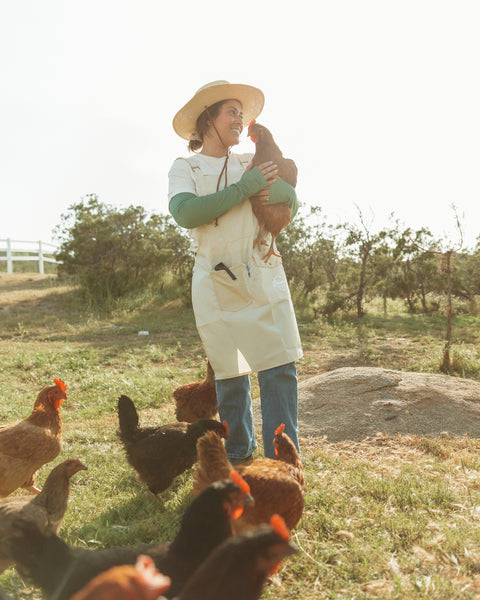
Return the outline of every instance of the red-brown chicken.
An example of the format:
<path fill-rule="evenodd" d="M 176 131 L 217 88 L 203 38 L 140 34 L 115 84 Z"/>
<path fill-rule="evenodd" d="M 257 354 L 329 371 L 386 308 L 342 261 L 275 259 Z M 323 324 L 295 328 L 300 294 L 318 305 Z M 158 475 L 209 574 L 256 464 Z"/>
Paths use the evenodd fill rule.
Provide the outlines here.
<path fill-rule="evenodd" d="M 277 513 L 283 517 L 289 529 L 295 527 L 303 514 L 305 487 L 303 467 L 294 444 L 285 432 L 283 423 L 276 430 L 273 443 L 278 460 L 267 458 L 256 459 L 234 467 L 249 485 L 255 504 L 246 508 L 244 513 L 233 525 L 237 533 L 262 523 L 268 523 L 273 514 Z M 214 432 L 209 432 L 197 442 L 198 466 L 195 472 L 192 494 L 195 495 L 212 482 L 226 477 L 232 468 L 228 460 L 224 445 L 220 437 Z"/>
<path fill-rule="evenodd" d="M 297 552 L 297 548 L 289 541 L 289 532 L 283 519 L 278 515 L 273 515 L 269 525 L 263 524 L 249 531 L 228 539 L 216 548 L 195 572 L 184 587 L 177 600 L 259 600 L 265 582 L 268 576 L 278 571 L 282 560 L 289 555 Z"/>
<path fill-rule="evenodd" d="M 154 561 L 148 555 L 139 555 L 135 565 L 123 565 L 114 567 L 102 573 L 89 582 L 84 588 L 72 596 L 71 600 L 155 600 L 170 587 L 171 582 L 170 578 L 161 574 L 155 567 Z"/>
<path fill-rule="evenodd" d="M 184 385 L 174 390 L 173 395 L 176 402 L 176 420 L 191 423 L 203 419 L 211 419 L 217 414 L 217 401 L 214 374 L 211 364 L 207 361 L 206 377 L 202 381 Z"/>
<path fill-rule="evenodd" d="M 268 161 L 272 161 L 278 165 L 278 176 L 294 188 L 296 186 L 298 170 L 294 161 L 283 157 L 282 151 L 276 144 L 270 131 L 262 125 L 252 121 L 248 128 L 248 135 L 256 145 L 256 150 L 252 162 L 252 166 L 257 166 Z M 291 215 L 291 208 L 286 203 L 270 204 L 265 204 L 265 197 L 255 195 L 250 198 L 252 205 L 252 209 L 260 225 L 260 233 L 255 243 L 268 245 L 264 238 L 266 233 L 271 233 L 271 241 L 269 249 L 263 260 L 266 262 L 273 255 L 280 256 L 274 249 L 275 240 L 281 231 L 286 228 L 290 221 Z"/>
<path fill-rule="evenodd" d="M 37 470 L 45 464 L 55 459 L 60 453 L 62 446 L 62 420 L 60 409 L 62 402 L 67 399 L 66 392 L 66 385 L 61 379 L 54 379 L 55 385 L 43 388 L 38 395 L 31 415 L 27 418 L 17 422 L 0 425 L 0 497 L 5 497 L 21 486 L 34 494 L 41 491 L 34 485 Z"/>
<path fill-rule="evenodd" d="M 11 496 L 0 500 L 0 573 L 14 563 L 8 552 L 8 544 L 14 530 L 15 524 L 19 519 L 35 523 L 43 533 L 58 533 L 67 508 L 71 477 L 79 471 L 87 469 L 80 460 L 67 459 L 52 469 L 46 480 L 41 492 L 37 495 L 19 496 Z"/>

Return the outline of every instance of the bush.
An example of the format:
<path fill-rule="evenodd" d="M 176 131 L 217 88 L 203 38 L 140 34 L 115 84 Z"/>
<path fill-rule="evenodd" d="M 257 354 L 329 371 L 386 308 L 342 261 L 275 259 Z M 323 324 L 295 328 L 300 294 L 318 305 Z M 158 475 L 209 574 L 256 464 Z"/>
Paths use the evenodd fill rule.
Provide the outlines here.
<path fill-rule="evenodd" d="M 89 195 L 79 203 L 71 206 L 68 213 L 62 216 L 62 224 L 56 228 L 56 236 L 62 244 L 56 258 L 63 262 L 59 267 L 59 275 L 70 275 L 76 278 L 89 302 L 103 305 L 107 300 L 120 298 L 129 293 L 151 287 L 161 291 L 165 279 L 176 278 L 179 296 L 185 294 L 188 288 L 192 259 L 187 239 L 168 216 L 148 215 L 143 207 L 133 206 L 119 210 L 98 201 L 97 195 Z"/>

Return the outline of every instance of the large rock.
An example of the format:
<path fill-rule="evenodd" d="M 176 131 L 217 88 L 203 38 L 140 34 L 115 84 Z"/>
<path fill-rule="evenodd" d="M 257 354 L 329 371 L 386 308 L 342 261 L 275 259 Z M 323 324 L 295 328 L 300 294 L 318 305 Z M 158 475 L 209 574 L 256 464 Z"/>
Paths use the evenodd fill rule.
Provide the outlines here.
<path fill-rule="evenodd" d="M 299 383 L 299 436 L 326 436 L 329 441 L 361 440 L 378 432 L 391 434 L 406 433 L 428 436 L 447 432 L 452 435 L 468 435 L 476 437 L 480 435 L 480 382 L 443 375 L 406 372 L 364 367 L 346 367 L 319 375 Z"/>

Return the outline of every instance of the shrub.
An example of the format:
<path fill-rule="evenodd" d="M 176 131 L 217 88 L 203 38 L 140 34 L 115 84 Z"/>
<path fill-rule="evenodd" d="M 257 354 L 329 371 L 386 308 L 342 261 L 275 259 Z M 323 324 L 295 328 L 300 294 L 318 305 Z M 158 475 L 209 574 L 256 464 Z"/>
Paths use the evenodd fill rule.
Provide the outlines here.
<path fill-rule="evenodd" d="M 68 213 L 62 216 L 62 224 L 56 228 L 56 236 L 62 242 L 57 258 L 63 262 L 59 267 L 59 275 L 70 275 L 76 278 L 89 301 L 95 304 L 104 304 L 107 300 L 119 298 L 129 293 L 153 286 L 160 290 L 167 274 L 170 280 L 173 275 L 179 281 L 178 292 L 182 296 L 188 283 L 186 274 L 190 272 L 192 259 L 188 241 L 169 217 L 155 214 L 148 215 L 143 207 L 133 206 L 123 209 L 117 209 L 99 202 L 97 195 L 89 195 L 79 203 L 71 206 Z"/>

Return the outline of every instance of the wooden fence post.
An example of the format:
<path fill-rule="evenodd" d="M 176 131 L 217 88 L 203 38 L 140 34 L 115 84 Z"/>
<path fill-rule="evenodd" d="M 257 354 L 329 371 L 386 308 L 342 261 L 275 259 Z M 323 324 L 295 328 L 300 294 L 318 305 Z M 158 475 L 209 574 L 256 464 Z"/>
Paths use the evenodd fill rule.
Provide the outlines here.
<path fill-rule="evenodd" d="M 38 248 L 39 268 L 39 272 L 40 274 L 44 274 L 44 265 L 42 247 L 42 242 L 40 239 L 38 242 Z"/>
<path fill-rule="evenodd" d="M 11 239 L 9 238 L 5 241 L 7 241 L 7 272 L 8 274 L 12 274 L 13 270 L 12 260 Z"/>

